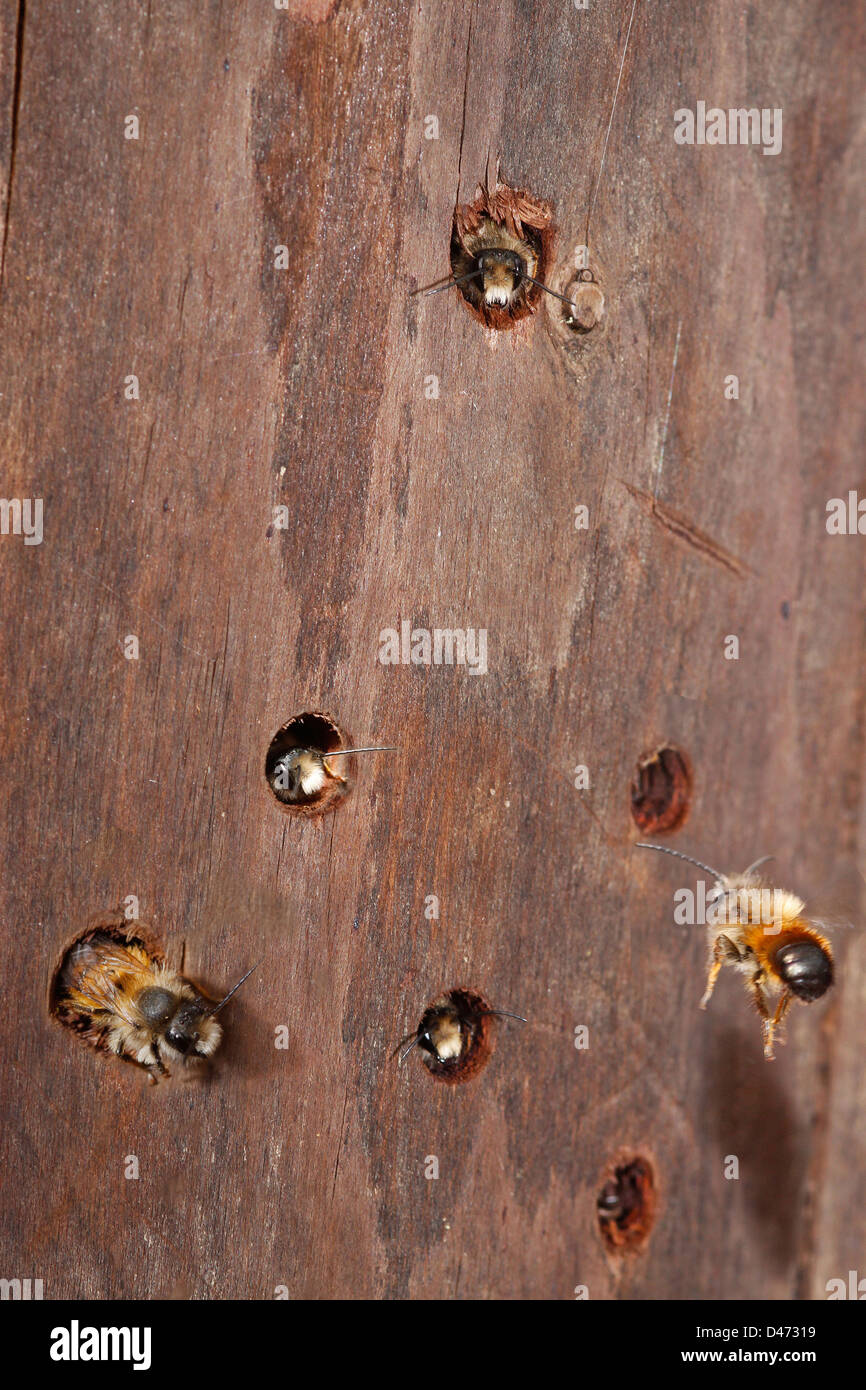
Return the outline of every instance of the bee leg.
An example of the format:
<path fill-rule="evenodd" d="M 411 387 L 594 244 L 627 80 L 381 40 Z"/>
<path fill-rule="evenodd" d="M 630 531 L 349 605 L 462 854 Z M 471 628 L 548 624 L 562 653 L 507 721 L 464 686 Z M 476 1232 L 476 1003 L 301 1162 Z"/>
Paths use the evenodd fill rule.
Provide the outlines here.
<path fill-rule="evenodd" d="M 731 954 L 734 948 L 728 938 L 720 934 L 714 942 L 710 965 L 705 992 L 700 1002 L 700 1008 L 706 1009 L 713 992 L 718 975 L 724 963 L 725 958 Z"/>
<path fill-rule="evenodd" d="M 764 1044 L 764 1053 L 766 1060 L 774 1059 L 773 1043 L 775 1020 L 771 1015 L 768 1007 L 763 987 L 764 972 L 760 968 L 748 982 L 749 990 L 761 1019 L 762 1033 Z"/>
<path fill-rule="evenodd" d="M 150 1076 L 151 1084 L 158 1084 L 159 1076 L 168 1076 L 169 1074 L 160 1057 L 158 1047 L 158 1045 L 155 1040 L 152 1046 L 153 1062 L 147 1066 Z"/>
<path fill-rule="evenodd" d="M 347 779 L 334 771 L 325 758 L 323 758 L 322 761 L 327 774 L 334 780 L 342 784 L 346 783 Z"/>
<path fill-rule="evenodd" d="M 784 1040 L 784 1023 L 785 1017 L 792 1001 L 793 996 L 791 992 L 786 990 L 782 995 L 777 1006 L 771 1025 L 772 1029 L 778 1033 L 780 1043 Z"/>

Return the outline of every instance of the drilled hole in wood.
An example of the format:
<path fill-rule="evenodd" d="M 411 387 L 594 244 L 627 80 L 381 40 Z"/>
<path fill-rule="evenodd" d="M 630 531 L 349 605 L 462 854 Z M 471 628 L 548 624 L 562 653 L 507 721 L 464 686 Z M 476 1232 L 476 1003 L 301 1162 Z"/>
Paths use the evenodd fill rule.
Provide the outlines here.
<path fill-rule="evenodd" d="M 459 281 L 458 288 L 466 304 L 486 326 L 499 330 L 512 328 L 515 323 L 533 312 L 545 291 L 524 277 L 543 281 L 549 264 L 552 244 L 551 212 L 549 204 L 499 182 L 493 191 L 481 187 L 473 203 L 458 206 L 455 211 L 450 248 L 451 273 Z"/>
<path fill-rule="evenodd" d="M 643 1155 L 619 1159 L 611 1168 L 597 1197 L 597 1210 L 600 1233 L 607 1249 L 613 1253 L 637 1252 L 645 1245 L 654 1221 L 657 1205 L 657 1197 L 654 1174 L 650 1163 Z"/>
<path fill-rule="evenodd" d="M 578 335 L 588 334 L 600 324 L 605 311 L 605 298 L 602 290 L 588 270 L 582 272 L 570 281 L 563 292 L 571 302 L 561 306 L 565 324 L 572 332 Z"/>
<path fill-rule="evenodd" d="M 462 1083 L 474 1077 L 488 1062 L 494 1047 L 493 1025 L 496 1016 L 485 998 L 477 991 L 460 987 L 447 992 L 434 1001 L 425 1011 L 414 1034 L 403 1040 L 398 1050 L 404 1058 L 410 1049 L 416 1051 L 432 1076 L 441 1081 L 452 1084 Z"/>
<path fill-rule="evenodd" d="M 631 813 L 636 824 L 644 834 L 669 832 L 679 829 L 687 818 L 691 804 L 693 782 L 690 760 L 684 752 L 672 746 L 664 746 L 644 755 L 639 761 L 631 788 Z"/>
<path fill-rule="evenodd" d="M 320 711 L 299 713 L 281 726 L 271 741 L 266 755 L 265 774 L 270 789 L 279 804 L 287 813 L 304 816 L 321 815 L 337 806 L 349 792 L 352 757 L 341 757 L 329 765 L 326 755 L 350 744 L 342 730 L 330 716 Z"/>

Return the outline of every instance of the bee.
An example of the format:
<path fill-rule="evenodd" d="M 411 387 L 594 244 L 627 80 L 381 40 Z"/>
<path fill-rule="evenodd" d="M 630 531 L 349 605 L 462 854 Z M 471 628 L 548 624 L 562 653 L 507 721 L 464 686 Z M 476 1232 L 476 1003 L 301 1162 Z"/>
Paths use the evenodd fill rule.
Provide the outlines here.
<path fill-rule="evenodd" d="M 623 1156 L 611 1169 L 597 1200 L 597 1210 L 599 1226 L 605 1245 L 613 1252 L 636 1250 L 644 1244 L 654 1221 L 657 1199 L 653 1170 L 648 1160 L 640 1156 L 632 1157 Z"/>
<path fill-rule="evenodd" d="M 432 1003 L 424 1012 L 416 1030 L 405 1037 L 394 1052 L 401 1064 L 415 1047 L 419 1048 L 424 1062 L 434 1075 L 447 1082 L 466 1081 L 479 1070 L 491 1054 L 490 1019 L 506 1017 L 525 1023 L 526 1019 L 513 1013 L 490 1008 L 483 996 L 474 991 L 459 988 L 447 992 Z"/>
<path fill-rule="evenodd" d="M 561 300 L 574 310 L 572 301 L 538 280 L 542 244 L 541 233 L 549 227 L 551 215 L 549 206 L 532 198 L 526 193 L 499 182 L 498 176 L 494 189 L 480 186 L 474 203 L 456 208 L 450 254 L 452 275 L 442 284 L 417 290 L 412 293 L 434 294 L 457 284 L 468 302 L 490 327 L 508 328 L 514 320 L 533 310 L 529 289 L 536 288 Z"/>
<path fill-rule="evenodd" d="M 455 238 L 452 248 L 452 268 L 454 273 L 444 284 L 414 292 L 428 295 L 440 292 L 454 285 L 460 286 L 469 302 L 482 310 L 501 309 L 512 315 L 516 309 L 528 306 L 526 286 L 534 286 L 576 308 L 571 300 L 548 287 L 536 278 L 539 262 L 537 250 L 529 240 L 511 233 L 508 228 L 486 216 L 476 230 Z"/>
<path fill-rule="evenodd" d="M 330 766 L 330 762 L 337 757 L 379 751 L 398 751 L 394 748 L 386 747 L 338 749 L 329 751 L 311 747 L 293 747 L 276 759 L 269 774 L 270 785 L 278 799 L 286 804 L 299 805 L 317 799 L 329 782 L 346 786 L 346 779 Z"/>
<path fill-rule="evenodd" d="M 689 856 L 660 845 L 643 842 L 636 847 L 660 851 L 694 864 L 712 877 L 714 885 L 706 900 L 710 950 L 707 985 L 699 1007 L 707 1008 L 720 970 L 727 963 L 746 976 L 746 987 L 760 1017 L 765 1058 L 773 1060 L 776 1035 L 781 1043 L 785 1017 L 793 1000 L 809 1004 L 823 996 L 834 982 L 834 961 L 830 943 L 806 915 L 805 903 L 793 893 L 772 886 L 755 873 L 771 856 L 762 857 L 739 875 L 726 875 Z"/>
<path fill-rule="evenodd" d="M 144 942 L 139 932 L 116 927 L 112 931 L 97 928 L 86 933 L 67 951 L 52 988 L 55 1016 L 99 1050 L 108 1051 L 148 1069 L 153 1082 L 169 1073 L 164 1061 L 212 1056 L 221 1042 L 222 1030 L 215 1017 L 250 974 L 255 965 L 217 1004 L 207 998 L 200 989 L 168 967 L 159 953 Z"/>

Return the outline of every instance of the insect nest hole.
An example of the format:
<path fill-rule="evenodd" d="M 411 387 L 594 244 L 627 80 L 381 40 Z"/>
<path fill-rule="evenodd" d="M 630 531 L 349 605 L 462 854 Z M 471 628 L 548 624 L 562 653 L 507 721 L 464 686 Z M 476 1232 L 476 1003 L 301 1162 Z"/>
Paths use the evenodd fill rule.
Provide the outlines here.
<path fill-rule="evenodd" d="M 665 745 L 645 754 L 639 759 L 631 787 L 631 812 L 634 822 L 643 833 L 674 832 L 684 824 L 691 806 L 693 780 L 690 760 L 683 751 L 673 746 Z"/>
<path fill-rule="evenodd" d="M 553 234 L 550 205 L 526 192 L 498 182 L 493 190 L 480 186 L 474 202 L 457 206 L 454 216 L 450 247 L 451 270 L 464 302 L 487 327 L 503 331 L 532 313 L 544 293 L 543 282 L 552 258 Z"/>
<path fill-rule="evenodd" d="M 494 1026 L 495 1012 L 479 992 L 461 986 L 448 991 L 428 1006 L 421 1018 L 413 1042 L 430 1074 L 438 1080 L 451 1084 L 458 1084 L 469 1080 L 485 1067 L 494 1049 Z"/>
<path fill-rule="evenodd" d="M 655 1219 L 657 1204 L 657 1190 L 652 1166 L 646 1157 L 638 1155 L 621 1157 L 612 1164 L 597 1198 L 597 1214 L 601 1237 L 608 1251 L 615 1254 L 636 1253 L 645 1245 Z"/>
<path fill-rule="evenodd" d="M 321 815 L 339 805 L 350 790 L 353 759 L 348 757 L 335 758 L 332 766 L 328 761 L 328 755 L 350 745 L 348 738 L 334 719 L 320 711 L 297 714 L 280 727 L 272 739 L 265 759 L 265 776 L 273 796 L 286 813 L 308 817 Z"/>

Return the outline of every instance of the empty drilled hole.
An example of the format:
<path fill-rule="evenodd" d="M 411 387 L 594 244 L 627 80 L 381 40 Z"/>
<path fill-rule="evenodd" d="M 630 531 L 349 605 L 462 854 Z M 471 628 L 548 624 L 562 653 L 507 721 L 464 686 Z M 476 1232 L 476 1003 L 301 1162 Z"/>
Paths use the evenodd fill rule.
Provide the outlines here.
<path fill-rule="evenodd" d="M 327 754 L 349 745 L 344 733 L 330 716 L 319 711 L 302 713 L 293 717 L 281 726 L 271 741 L 266 755 L 265 774 L 269 786 L 278 803 L 287 813 L 304 816 L 321 815 L 341 802 L 350 789 L 351 758 L 343 757 L 334 760 L 334 766 L 328 765 Z"/>
<path fill-rule="evenodd" d="M 689 813 L 692 794 L 692 773 L 690 761 L 685 753 L 673 746 L 665 746 L 643 756 L 638 763 L 631 789 L 631 813 L 636 824 L 644 834 L 674 831 L 682 826 Z"/>
<path fill-rule="evenodd" d="M 644 1156 L 622 1158 L 614 1164 L 602 1186 L 597 1199 L 597 1213 L 600 1232 L 605 1245 L 613 1253 L 637 1252 L 645 1244 L 655 1219 L 657 1196 L 652 1166 Z"/>
<path fill-rule="evenodd" d="M 530 280 L 545 280 L 552 242 L 551 215 L 549 205 L 525 192 L 498 182 L 494 190 L 480 188 L 474 203 L 457 206 L 455 211 L 450 247 L 450 264 L 462 297 L 474 314 L 491 329 L 506 329 L 533 312 L 544 291 Z"/>
<path fill-rule="evenodd" d="M 569 282 L 564 291 L 570 303 L 561 305 L 566 326 L 578 335 L 587 334 L 599 325 L 604 315 L 605 297 L 600 285 L 594 280 L 590 271 L 583 271 Z"/>
<path fill-rule="evenodd" d="M 416 1051 L 432 1076 L 441 1081 L 452 1084 L 462 1083 L 476 1075 L 488 1062 L 494 1047 L 493 1027 L 495 1016 L 485 998 L 477 991 L 460 987 L 447 992 L 435 1000 L 424 1012 L 415 1032 L 405 1039 L 398 1050 L 404 1057 L 409 1048 Z"/>

